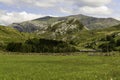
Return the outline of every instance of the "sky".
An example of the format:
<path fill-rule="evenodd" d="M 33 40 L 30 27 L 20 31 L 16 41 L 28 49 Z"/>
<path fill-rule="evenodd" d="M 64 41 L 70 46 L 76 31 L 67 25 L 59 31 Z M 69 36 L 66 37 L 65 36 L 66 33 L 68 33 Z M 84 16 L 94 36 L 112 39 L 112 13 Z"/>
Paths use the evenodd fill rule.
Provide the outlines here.
<path fill-rule="evenodd" d="M 53 17 L 66 16 L 71 15 L 82 14 L 95 17 L 106 17 L 104 18 L 111 17 L 120 20 L 120 0 L 0 0 L 0 24 L 3 25 L 8 25 L 12 23 L 16 23 L 34 19 L 46 16 L 55 16 Z"/>

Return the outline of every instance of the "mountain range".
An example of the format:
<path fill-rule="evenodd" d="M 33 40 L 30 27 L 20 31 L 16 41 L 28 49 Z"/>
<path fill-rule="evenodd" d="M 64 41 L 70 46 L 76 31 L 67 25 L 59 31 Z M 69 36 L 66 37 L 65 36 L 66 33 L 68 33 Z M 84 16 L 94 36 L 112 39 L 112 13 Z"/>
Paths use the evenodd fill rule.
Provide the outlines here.
<path fill-rule="evenodd" d="M 105 36 L 114 34 L 119 35 L 120 31 L 120 21 L 117 20 L 112 18 L 99 18 L 87 16 L 80 14 L 78 15 L 74 15 L 63 17 L 54 17 L 48 16 L 32 20 L 23 22 L 21 23 L 15 23 L 8 25 L 10 27 L 0 26 L 1 31 L 0 32 L 1 35 L 7 35 L 4 37 L 0 37 L 1 39 L 1 41 L 5 42 L 6 40 L 7 44 L 9 42 L 23 42 L 28 39 L 35 38 L 40 38 L 44 39 L 53 40 L 63 41 L 74 46 L 78 49 L 84 49 L 89 48 L 94 49 L 98 49 L 98 46 L 107 41 L 99 41 L 104 38 L 105 38 Z M 115 41 L 116 40 L 120 37 L 114 37 Z M 9 38 L 9 39 L 6 38 L 10 37 Z"/>
<path fill-rule="evenodd" d="M 75 19 L 81 22 L 84 26 L 85 27 L 87 27 L 85 28 L 89 30 L 96 29 L 100 29 L 104 28 L 109 27 L 120 24 L 120 21 L 117 20 L 112 18 L 100 18 L 92 17 L 80 14 L 78 15 L 74 15 L 63 17 L 54 17 L 48 16 L 41 18 L 35 19 L 30 21 L 26 21 L 21 23 L 14 23 L 10 25 L 9 26 L 13 27 L 22 32 L 29 32 L 40 31 L 44 31 L 51 26 L 57 23 L 63 22 L 71 19 Z M 66 26 L 65 26 L 63 27 L 68 27 Z"/>

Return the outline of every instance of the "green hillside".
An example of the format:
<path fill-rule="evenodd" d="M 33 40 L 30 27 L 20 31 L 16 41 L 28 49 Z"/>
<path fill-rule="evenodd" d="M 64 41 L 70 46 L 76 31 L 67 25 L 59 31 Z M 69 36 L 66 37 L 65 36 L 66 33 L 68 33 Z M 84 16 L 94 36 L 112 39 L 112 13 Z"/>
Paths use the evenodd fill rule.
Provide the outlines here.
<path fill-rule="evenodd" d="M 0 41 L 8 42 L 11 41 L 19 41 L 23 40 L 23 35 L 18 31 L 13 28 L 10 27 L 0 26 Z"/>
<path fill-rule="evenodd" d="M 27 21 L 20 23 L 15 23 L 8 26 L 10 26 L 20 31 L 21 32 L 25 32 L 34 33 L 37 38 L 41 38 L 55 40 L 61 40 L 76 46 L 79 49 L 86 49 L 86 44 L 90 43 L 90 42 L 101 38 L 106 35 L 120 30 L 116 29 L 118 28 L 115 28 L 116 25 L 120 24 L 120 21 L 116 20 L 112 18 L 98 18 L 89 16 L 85 16 L 85 15 L 80 14 L 78 15 L 74 15 L 62 17 L 55 17 L 47 16 L 42 18 L 34 19 L 36 20 Z M 112 27 L 113 25 L 114 27 Z"/>
<path fill-rule="evenodd" d="M 23 42 L 28 39 L 31 38 L 35 37 L 34 33 L 30 34 L 31 33 L 26 33 L 20 32 L 17 30 L 11 27 L 8 27 L 0 25 L 0 49 L 5 47 L 8 43 L 13 42 Z"/>
<path fill-rule="evenodd" d="M 109 28 L 98 30 L 97 30 L 96 34 L 100 34 L 101 36 L 102 37 L 97 37 L 93 40 L 92 40 L 86 44 L 87 46 L 87 48 L 92 48 L 101 50 L 106 52 L 107 51 L 120 51 L 120 25 L 117 25 Z"/>
<path fill-rule="evenodd" d="M 40 39 L 53 40 L 62 41 L 74 46 L 78 49 L 81 50 L 101 50 L 101 48 L 99 47 L 102 43 L 106 43 L 108 41 L 99 41 L 102 39 L 107 37 L 105 36 L 111 35 L 117 33 L 117 35 L 119 35 L 120 29 L 120 24 L 119 26 L 120 21 L 114 20 L 116 19 L 108 18 L 99 18 L 91 17 L 83 15 L 71 15 L 73 16 L 61 17 L 52 17 L 48 16 L 41 18 L 36 19 L 31 21 L 28 21 L 20 23 L 15 23 L 10 25 L 11 27 L 5 27 L 1 26 L 0 38 L 2 42 L 22 42 L 22 43 L 29 39 L 35 38 Z M 116 35 L 114 38 L 116 39 Z M 16 29 L 13 29 L 14 27 Z M 12 26 L 13 28 L 11 28 Z"/>

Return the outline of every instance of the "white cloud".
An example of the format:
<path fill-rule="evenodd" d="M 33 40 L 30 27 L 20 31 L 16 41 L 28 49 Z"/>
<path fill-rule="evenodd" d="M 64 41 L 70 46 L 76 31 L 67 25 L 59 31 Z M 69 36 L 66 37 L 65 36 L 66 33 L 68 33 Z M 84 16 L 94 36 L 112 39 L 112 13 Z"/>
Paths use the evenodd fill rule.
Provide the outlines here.
<path fill-rule="evenodd" d="M 74 13 L 72 9 L 66 8 L 62 8 L 62 6 L 59 10 L 63 13 L 70 14 Z"/>
<path fill-rule="evenodd" d="M 120 21 L 120 17 L 114 17 L 114 19 L 116 19 Z"/>
<path fill-rule="evenodd" d="M 82 0 L 84 4 L 92 6 L 102 6 L 110 3 L 112 1 L 110 0 Z M 81 0 L 79 0 L 79 1 L 80 1 Z"/>
<path fill-rule="evenodd" d="M 32 7 L 37 8 L 43 9 L 46 8 L 45 10 L 50 9 L 49 12 L 50 10 L 52 11 L 56 11 L 56 16 L 57 14 L 57 13 L 66 14 L 64 15 L 79 14 L 83 14 L 97 16 L 102 16 L 106 15 L 107 16 L 111 14 L 112 14 L 112 10 L 106 5 L 109 4 L 113 1 L 111 0 L 0 0 L 0 3 L 3 3 L 8 5 L 8 4 L 19 7 L 21 8 L 24 4 L 27 8 L 28 7 L 32 9 Z M 42 15 L 35 14 L 24 12 L 25 11 L 19 12 L 8 12 L 4 11 L 6 12 L 0 12 L 0 22 L 4 24 L 8 24 L 14 22 L 19 22 L 27 20 L 29 20 L 39 17 L 44 16 Z M 48 11 L 46 11 L 46 14 L 48 14 Z M 50 13 L 52 13 L 51 11 Z M 55 14 L 54 12 L 53 14 Z"/>
<path fill-rule="evenodd" d="M 59 4 L 59 0 L 0 0 L 1 3 L 7 4 L 11 4 L 12 6 L 12 4 L 16 5 L 20 5 L 20 3 L 23 4 L 27 4 L 25 5 L 31 6 L 32 5 L 33 6 L 45 8 L 54 7 L 58 2 Z M 21 6 L 22 6 L 22 5 L 21 4 Z"/>
<path fill-rule="evenodd" d="M 96 15 L 101 16 L 102 15 L 103 16 L 107 15 L 107 16 L 112 14 L 113 11 L 107 7 L 105 6 L 95 7 L 83 6 L 85 7 L 81 7 L 76 9 L 64 8 L 60 8 L 60 11 L 63 13 L 70 14 L 68 15 L 75 14 L 86 14 L 96 16 Z"/>
<path fill-rule="evenodd" d="M 0 24 L 7 25 L 12 23 L 25 21 L 35 19 L 41 17 L 45 16 L 44 15 L 40 15 L 36 14 L 28 13 L 24 11 L 22 12 L 10 12 L 2 11 L 1 9 L 0 14 Z"/>
<path fill-rule="evenodd" d="M 110 0 L 68 0 L 70 1 L 66 0 L 0 0 L 0 2 L 10 4 L 12 3 L 20 5 L 18 4 L 21 3 L 26 3 L 24 4 L 32 5 L 40 7 L 46 7 L 44 8 L 49 7 L 53 7 L 54 5 L 54 7 L 60 3 L 64 4 L 67 5 L 65 4 L 70 5 L 84 6 L 103 6 L 110 3 L 112 1 Z"/>
<path fill-rule="evenodd" d="M 10 4 L 16 3 L 15 2 L 15 0 L 0 0 L 1 3 Z"/>
<path fill-rule="evenodd" d="M 87 14 L 100 15 L 108 15 L 112 13 L 112 10 L 111 10 L 105 6 L 96 7 L 92 7 L 86 6 L 85 7 L 81 7 L 80 10 L 81 12 Z"/>
<path fill-rule="evenodd" d="M 108 15 L 112 14 L 113 10 L 112 12 L 112 8 L 111 10 L 108 6 L 105 6 L 111 2 L 111 0 L 71 0 L 69 1 L 73 4 L 69 5 L 74 7 L 69 7 L 69 9 L 67 5 L 67 7 L 61 7 L 60 10 L 62 13 L 71 14 L 82 14 L 100 16 Z"/>
<path fill-rule="evenodd" d="M 54 0 L 20 0 L 19 2 L 25 3 L 26 4 L 30 6 L 32 5 L 37 7 L 46 8 L 53 7 L 55 5 L 56 1 Z"/>

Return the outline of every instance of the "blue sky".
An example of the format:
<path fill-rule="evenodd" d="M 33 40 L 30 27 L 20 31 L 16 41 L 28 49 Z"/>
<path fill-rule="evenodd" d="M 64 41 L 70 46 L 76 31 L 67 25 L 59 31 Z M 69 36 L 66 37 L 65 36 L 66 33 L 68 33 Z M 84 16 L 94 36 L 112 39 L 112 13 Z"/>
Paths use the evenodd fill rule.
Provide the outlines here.
<path fill-rule="evenodd" d="M 120 18 L 120 8 L 119 10 L 120 4 L 120 0 L 0 0 L 0 24 L 5 25 L 11 24 L 12 23 L 25 21 L 34 19 L 46 16 L 64 16 L 78 14 L 82 14 L 90 16 L 99 17 L 111 17 L 115 18 L 119 20 Z"/>

